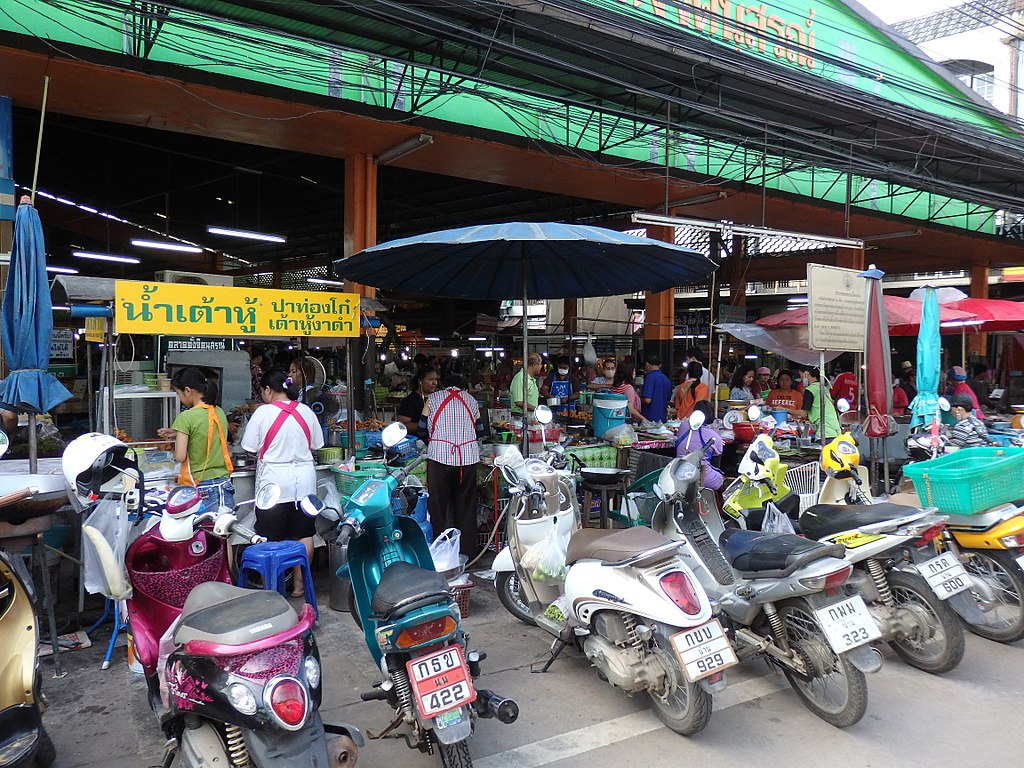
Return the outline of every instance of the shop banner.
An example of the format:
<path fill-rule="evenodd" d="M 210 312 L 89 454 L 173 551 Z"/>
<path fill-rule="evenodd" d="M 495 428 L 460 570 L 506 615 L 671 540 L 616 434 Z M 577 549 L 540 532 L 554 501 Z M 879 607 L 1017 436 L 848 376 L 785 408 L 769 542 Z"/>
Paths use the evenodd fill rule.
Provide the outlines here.
<path fill-rule="evenodd" d="M 56 328 L 52 331 L 50 346 L 50 354 L 49 356 L 51 360 L 65 360 L 74 359 L 74 329 L 68 328 Z"/>
<path fill-rule="evenodd" d="M 275 290 L 116 280 L 115 285 L 115 328 L 118 333 L 135 333 L 180 335 L 185 326 L 191 336 L 238 337 L 354 337 L 359 335 L 359 295 L 354 293 Z"/>
<path fill-rule="evenodd" d="M 158 372 L 164 372 L 166 367 L 166 356 L 169 351 L 232 351 L 238 348 L 236 340 L 228 338 L 203 338 L 195 336 L 170 336 L 162 335 L 157 337 L 157 343 L 155 360 Z"/>
<path fill-rule="evenodd" d="M 14 220 L 15 214 L 15 187 L 13 179 L 13 149 L 12 114 L 11 99 L 7 97 L 0 97 L 0 220 Z"/>
<path fill-rule="evenodd" d="M 809 345 L 811 349 L 856 352 L 864 352 L 864 331 L 866 323 L 866 297 L 867 281 L 859 276 L 860 271 L 827 265 L 807 264 L 808 291 Z"/>

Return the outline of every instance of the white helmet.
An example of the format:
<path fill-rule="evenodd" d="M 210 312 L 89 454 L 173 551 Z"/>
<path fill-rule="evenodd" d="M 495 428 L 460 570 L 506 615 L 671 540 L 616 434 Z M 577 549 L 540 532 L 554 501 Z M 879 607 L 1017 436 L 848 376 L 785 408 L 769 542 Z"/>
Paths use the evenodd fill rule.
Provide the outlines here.
<path fill-rule="evenodd" d="M 132 470 L 141 477 L 137 464 L 133 458 L 128 458 L 128 448 L 123 442 L 112 436 L 101 433 L 87 433 L 77 438 L 67 445 L 62 456 L 62 470 L 71 500 L 83 506 L 91 503 L 91 497 L 97 496 L 105 490 L 114 490 L 103 486 L 119 478 L 123 470 Z"/>

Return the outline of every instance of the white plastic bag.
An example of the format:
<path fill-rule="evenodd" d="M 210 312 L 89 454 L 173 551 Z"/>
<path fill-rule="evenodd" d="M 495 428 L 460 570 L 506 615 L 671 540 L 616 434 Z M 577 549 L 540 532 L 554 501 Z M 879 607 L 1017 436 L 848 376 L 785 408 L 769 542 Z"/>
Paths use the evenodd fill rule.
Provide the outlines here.
<path fill-rule="evenodd" d="M 587 365 L 592 367 L 597 365 L 598 361 L 598 356 L 594 347 L 591 334 L 588 334 L 587 340 L 583 347 L 582 354 L 584 360 Z"/>
<path fill-rule="evenodd" d="M 449 528 L 440 533 L 430 546 L 430 552 L 434 563 L 435 569 L 439 573 L 459 568 L 459 560 L 461 532 L 455 528 Z"/>
<path fill-rule="evenodd" d="M 762 525 L 762 530 L 766 532 L 787 533 L 791 534 L 795 533 L 794 526 L 788 516 L 784 513 L 772 502 L 768 502 L 766 508 Z"/>
<path fill-rule="evenodd" d="M 102 594 L 106 597 L 117 600 L 126 599 L 131 593 L 131 587 L 128 581 L 124 558 L 129 542 L 129 523 L 127 509 L 122 500 L 106 498 L 99 501 L 83 525 L 84 587 L 91 594 Z"/>
<path fill-rule="evenodd" d="M 612 443 L 616 445 L 630 445 L 638 440 L 638 435 L 631 425 L 627 424 L 621 424 L 606 431 L 600 437 L 604 440 Z"/>
<path fill-rule="evenodd" d="M 559 583 L 564 582 L 566 573 L 566 562 L 567 543 L 559 533 L 557 526 L 552 525 L 549 533 L 544 542 L 544 548 L 536 565 L 532 571 L 532 579 L 537 582 L 544 583 Z"/>
<path fill-rule="evenodd" d="M 323 494 L 322 498 L 327 507 L 332 508 L 341 512 L 343 507 L 342 498 L 333 477 L 321 481 L 318 486 L 323 490 Z"/>

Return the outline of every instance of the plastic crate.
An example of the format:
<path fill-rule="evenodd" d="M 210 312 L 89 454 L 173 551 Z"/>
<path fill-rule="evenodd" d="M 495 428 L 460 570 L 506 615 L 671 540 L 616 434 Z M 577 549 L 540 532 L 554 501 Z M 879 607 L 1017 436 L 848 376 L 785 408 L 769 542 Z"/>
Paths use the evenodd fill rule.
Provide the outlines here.
<path fill-rule="evenodd" d="M 465 584 L 450 586 L 450 590 L 455 601 L 459 608 L 462 618 L 469 616 L 471 591 L 474 585 L 471 581 Z"/>
<path fill-rule="evenodd" d="M 906 465 L 903 471 L 913 481 L 917 494 L 923 505 L 936 507 L 943 513 L 970 515 L 982 513 L 995 506 L 1021 498 L 1020 480 L 1024 465 L 1024 448 L 1007 448 L 979 447 L 964 449 L 923 462 Z"/>
<path fill-rule="evenodd" d="M 364 439 L 364 443 L 367 448 L 381 446 L 382 444 L 382 431 L 363 431 Z"/>
<path fill-rule="evenodd" d="M 333 466 L 332 470 L 338 491 L 343 496 L 351 496 L 360 485 L 368 479 L 386 477 L 387 471 L 383 464 L 357 464 L 355 470 L 344 470 Z"/>
<path fill-rule="evenodd" d="M 418 453 L 416 446 L 417 438 L 409 435 L 390 449 L 398 453 L 398 461 L 403 462 L 407 462 L 417 457 Z"/>

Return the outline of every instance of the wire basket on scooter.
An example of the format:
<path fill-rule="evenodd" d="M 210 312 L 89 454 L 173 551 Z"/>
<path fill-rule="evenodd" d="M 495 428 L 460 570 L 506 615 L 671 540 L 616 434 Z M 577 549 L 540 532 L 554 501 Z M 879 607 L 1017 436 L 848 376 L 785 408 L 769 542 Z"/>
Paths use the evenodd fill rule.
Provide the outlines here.
<path fill-rule="evenodd" d="M 800 505 L 799 509 L 801 513 L 817 503 L 821 485 L 820 465 L 818 461 L 789 468 L 785 473 L 784 478 L 785 485 L 794 493 L 798 494 L 800 498 Z"/>

